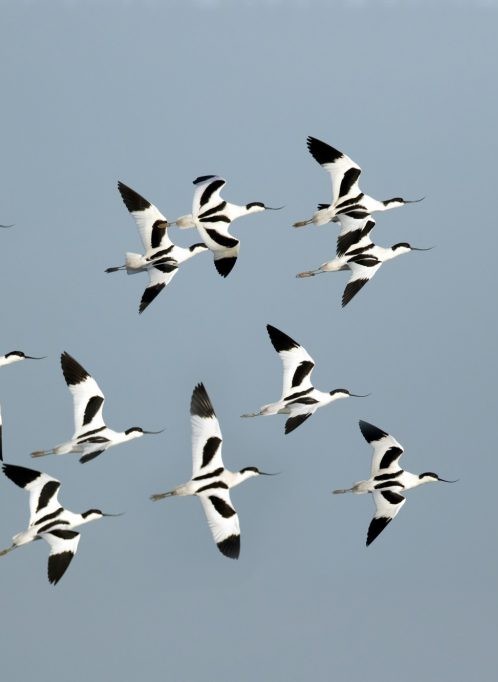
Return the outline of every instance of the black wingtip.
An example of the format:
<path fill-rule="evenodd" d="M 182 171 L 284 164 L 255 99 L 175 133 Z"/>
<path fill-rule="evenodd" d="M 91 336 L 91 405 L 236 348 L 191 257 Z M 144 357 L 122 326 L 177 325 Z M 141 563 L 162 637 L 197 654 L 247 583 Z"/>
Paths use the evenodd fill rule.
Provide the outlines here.
<path fill-rule="evenodd" d="M 374 517 L 371 522 L 368 529 L 367 535 L 366 546 L 369 546 L 373 542 L 392 520 L 392 518 L 382 517 Z"/>
<path fill-rule="evenodd" d="M 228 257 L 214 260 L 214 264 L 219 274 L 223 277 L 227 277 L 232 270 L 236 263 L 237 259 L 236 257 Z"/>
<path fill-rule="evenodd" d="M 216 544 L 221 553 L 230 558 L 234 559 L 238 559 L 240 554 L 240 535 L 231 535 L 220 542 Z"/>
<path fill-rule="evenodd" d="M 143 313 L 145 309 L 146 309 L 165 287 L 165 283 L 160 283 L 155 285 L 150 286 L 145 289 L 140 302 L 139 309 L 139 314 Z"/>
<path fill-rule="evenodd" d="M 311 416 L 311 413 L 305 413 L 307 414 L 297 415 L 298 416 L 288 418 L 285 423 L 285 435 L 291 432 L 297 428 L 305 421 Z"/>
<path fill-rule="evenodd" d="M 385 431 L 365 421 L 361 420 L 359 422 L 359 427 L 363 436 L 368 443 L 374 442 L 379 440 L 388 435 Z"/>
<path fill-rule="evenodd" d="M 214 409 L 203 383 L 199 383 L 194 388 L 191 399 L 190 412 L 191 416 L 197 416 L 203 418 L 210 418 L 215 417 Z"/>
<path fill-rule="evenodd" d="M 132 189 L 120 181 L 118 181 L 118 189 L 125 205 L 129 212 L 143 211 L 150 208 L 151 204 L 147 200 Z"/>
<path fill-rule="evenodd" d="M 37 471 L 21 466 L 4 463 L 2 466 L 4 474 L 14 483 L 20 487 L 24 488 L 40 476 L 41 476 L 41 472 Z"/>
<path fill-rule="evenodd" d="M 308 136 L 307 141 L 307 146 L 309 151 L 315 160 L 320 164 L 334 163 L 343 156 L 343 153 L 324 142 L 311 136 Z"/>
<path fill-rule="evenodd" d="M 342 307 L 345 307 L 352 299 L 362 288 L 370 279 L 357 279 L 348 283 L 343 293 L 342 300 Z"/>
<path fill-rule="evenodd" d="M 76 385 L 86 380 L 90 376 L 86 370 L 71 356 L 65 351 L 61 355 L 61 365 L 63 374 L 67 385 Z"/>
<path fill-rule="evenodd" d="M 277 352 L 285 351 L 289 351 L 294 348 L 298 348 L 300 344 L 295 341 L 289 336 L 275 327 L 269 324 L 267 324 L 266 328 L 273 346 Z"/>

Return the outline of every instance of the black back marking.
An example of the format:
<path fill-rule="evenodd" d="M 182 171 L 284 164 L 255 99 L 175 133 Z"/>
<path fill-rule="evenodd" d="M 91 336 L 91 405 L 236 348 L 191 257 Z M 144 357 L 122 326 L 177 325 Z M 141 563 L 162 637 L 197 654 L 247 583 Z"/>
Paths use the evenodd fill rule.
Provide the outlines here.
<path fill-rule="evenodd" d="M 79 442 L 82 439 L 87 437 L 98 433 L 106 429 L 105 425 L 98 428 L 90 430 L 86 432 L 81 434 L 78 438 Z"/>
<path fill-rule="evenodd" d="M 164 274 L 168 274 L 179 268 L 178 267 L 178 262 L 172 259 L 167 259 L 163 262 L 159 261 L 154 263 L 154 267 L 158 270 Z"/>
<path fill-rule="evenodd" d="M 369 280 L 370 279 L 362 279 L 364 278 L 354 280 L 348 283 L 343 293 L 342 300 L 342 307 L 345 307 Z"/>
<path fill-rule="evenodd" d="M 348 259 L 352 256 L 357 256 L 363 254 L 367 256 L 370 254 L 366 254 L 366 252 L 374 248 L 374 244 L 370 242 L 370 244 L 348 251 L 347 253 Z M 353 262 L 357 262 L 359 261 L 355 258 L 356 259 L 350 259 L 355 261 Z M 371 256 L 370 258 L 374 258 L 376 257 Z M 379 262 L 376 258 L 377 264 Z"/>
<path fill-rule="evenodd" d="M 224 518 L 229 518 L 235 515 L 236 511 L 228 504 L 222 499 L 217 496 L 213 495 L 208 497 L 216 511 Z"/>
<path fill-rule="evenodd" d="M 202 222 L 211 223 L 222 222 L 227 223 L 231 223 L 231 219 L 227 216 L 223 214 L 219 214 L 221 215 L 213 215 L 202 219 Z"/>
<path fill-rule="evenodd" d="M 190 414 L 193 416 L 197 416 L 203 418 L 212 418 L 216 416 L 211 402 L 203 383 L 199 383 L 194 389 L 191 399 L 190 410 Z"/>
<path fill-rule="evenodd" d="M 168 222 L 161 220 L 156 220 L 152 226 L 151 237 L 151 248 L 158 248 L 161 244 L 161 242 L 165 234 L 165 231 L 168 226 Z"/>
<path fill-rule="evenodd" d="M 294 348 L 298 348 L 299 344 L 286 334 L 269 324 L 267 324 L 267 330 L 271 341 L 273 346 L 277 352 L 285 351 L 289 351 Z"/>
<path fill-rule="evenodd" d="M 142 211 L 150 208 L 151 204 L 143 197 L 120 181 L 118 183 L 118 189 L 125 205 L 130 212 Z"/>
<path fill-rule="evenodd" d="M 288 403 L 289 404 L 299 404 L 310 405 L 317 404 L 319 401 L 313 398 L 308 396 L 304 396 L 304 397 L 299 398 Z"/>
<path fill-rule="evenodd" d="M 353 185 L 358 179 L 361 173 L 361 170 L 357 168 L 349 168 L 344 174 L 341 183 L 338 197 L 342 197 L 347 195 L 350 191 Z"/>
<path fill-rule="evenodd" d="M 41 472 L 36 471 L 20 466 L 4 463 L 3 468 L 4 474 L 14 483 L 19 487 L 24 488 L 41 476 Z"/>
<path fill-rule="evenodd" d="M 386 488 L 399 487 L 404 490 L 404 486 L 401 482 L 392 480 L 388 480 L 377 484 L 374 486 L 376 490 L 381 490 Z"/>
<path fill-rule="evenodd" d="M 101 396 L 92 396 L 88 401 L 85 410 L 83 418 L 83 426 L 84 426 L 90 423 L 98 412 L 104 402 L 104 398 Z"/>
<path fill-rule="evenodd" d="M 207 217 L 211 216 L 218 212 L 223 210 L 226 206 L 226 201 L 221 201 L 219 204 L 205 211 L 198 216 L 198 219 L 202 221 L 203 220 Z"/>
<path fill-rule="evenodd" d="M 62 525 L 70 525 L 70 522 L 65 520 L 55 519 L 38 528 L 37 533 L 40 534 L 49 531 L 49 530 Z"/>
<path fill-rule="evenodd" d="M 359 420 L 359 425 L 361 432 L 367 442 L 370 443 L 377 441 L 389 435 L 386 432 L 375 426 L 365 421 Z"/>
<path fill-rule="evenodd" d="M 366 546 L 369 546 L 387 526 L 391 522 L 392 518 L 388 517 L 374 517 L 371 522 L 368 529 L 367 537 Z"/>
<path fill-rule="evenodd" d="M 71 356 L 66 352 L 61 353 L 61 365 L 63 374 L 67 385 L 76 385 L 86 380 L 90 376 L 86 370 Z"/>
<path fill-rule="evenodd" d="M 238 559 L 240 552 L 240 535 L 231 535 L 222 541 L 217 544 L 218 548 L 222 554 L 230 558 L 234 559 Z"/>
<path fill-rule="evenodd" d="M 204 480 L 211 478 L 216 477 L 222 474 L 224 470 L 224 468 L 223 467 L 219 467 L 211 472 L 201 475 L 192 478 L 193 481 L 197 481 Z"/>
<path fill-rule="evenodd" d="M 361 191 L 359 194 L 354 197 L 345 200 L 335 205 L 335 210 L 338 211 L 347 207 L 348 206 L 352 206 L 358 202 L 363 198 L 364 195 Z"/>
<path fill-rule="evenodd" d="M 343 153 L 320 140 L 310 136 L 307 139 L 307 146 L 309 151 L 315 160 L 321 165 L 335 162 L 343 157 Z"/>
<path fill-rule="evenodd" d="M 305 360 L 299 364 L 294 373 L 292 380 L 291 386 L 294 387 L 301 385 L 301 384 L 308 374 L 310 374 L 314 366 L 313 362 Z"/>
<path fill-rule="evenodd" d="M 213 193 L 220 189 L 223 185 L 224 187 L 225 181 L 221 179 L 217 179 L 219 180 L 215 180 L 206 187 L 202 194 L 200 198 L 200 206 L 203 206 L 208 203 Z M 193 183 L 196 184 L 197 180 Z"/>
<path fill-rule="evenodd" d="M 203 448 L 203 453 L 201 469 L 208 465 L 216 454 L 222 442 L 220 438 L 216 436 L 213 436 L 208 438 Z"/>
<path fill-rule="evenodd" d="M 217 244 L 223 247 L 228 248 L 234 248 L 239 244 L 239 240 L 232 237 L 226 236 L 221 234 L 214 229 L 205 228 L 206 232 L 213 241 Z"/>
<path fill-rule="evenodd" d="M 214 489 L 224 489 L 228 490 L 229 489 L 227 484 L 221 481 L 214 481 L 216 482 L 209 483 L 203 486 L 196 491 L 196 494 L 209 490 Z"/>
<path fill-rule="evenodd" d="M 139 309 L 139 314 L 141 314 L 159 294 L 166 285 L 163 283 L 160 283 L 150 286 L 145 289 L 140 302 Z"/>
<path fill-rule="evenodd" d="M 284 398 L 285 401 L 289 401 L 305 395 L 312 391 L 313 391 L 313 387 L 311 387 L 307 389 L 302 391 L 296 392 Z"/>
<path fill-rule="evenodd" d="M 48 579 L 50 583 L 55 585 L 61 579 L 68 567 L 74 555 L 72 551 L 66 551 L 59 553 L 50 555 L 48 561 Z M 55 534 L 54 530 L 51 534 Z"/>
<path fill-rule="evenodd" d="M 103 436 L 91 436 L 83 439 L 79 438 L 78 439 L 78 444 L 89 443 L 109 443 L 110 441 L 111 440 Z"/>
<path fill-rule="evenodd" d="M 352 257 L 348 259 L 348 262 L 353 262 L 360 266 L 367 267 L 372 267 L 377 266 L 380 262 L 376 256 L 366 253 L 361 252 L 361 253 Z"/>
<path fill-rule="evenodd" d="M 38 500 L 38 504 L 36 509 L 36 513 L 45 508 L 60 487 L 60 482 L 53 480 L 49 480 L 43 487 L 40 493 Z"/>
<path fill-rule="evenodd" d="M 285 427 L 285 435 L 293 431 L 311 416 L 311 413 L 307 413 L 305 414 L 299 415 L 292 417 L 286 420 Z"/>
<path fill-rule="evenodd" d="M 104 452 L 105 452 L 105 449 L 102 449 L 83 455 L 79 460 L 80 463 L 85 463 L 94 459 L 100 455 Z"/>
<path fill-rule="evenodd" d="M 403 452 L 402 448 L 395 446 L 391 446 L 383 455 L 379 465 L 379 469 L 385 469 L 390 467 L 400 456 Z"/>
<path fill-rule="evenodd" d="M 390 473 L 380 474 L 374 477 L 375 482 L 376 481 L 383 481 L 393 479 L 399 477 L 403 472 L 404 471 L 400 469 L 399 471 L 392 473 Z"/>
<path fill-rule="evenodd" d="M 37 521 L 36 525 L 42 524 L 54 519 L 61 514 L 64 510 L 62 507 L 60 507 L 53 512 L 42 517 Z"/>
<path fill-rule="evenodd" d="M 159 258 L 167 255 L 174 248 L 174 244 L 171 244 L 170 246 L 164 249 L 157 251 L 153 254 L 152 255 L 149 260 L 153 261 L 157 258 Z"/>
<path fill-rule="evenodd" d="M 389 503 L 393 505 L 397 505 L 403 502 L 405 498 L 401 495 L 400 494 L 390 490 L 384 490 L 383 492 L 382 490 L 382 495 Z"/>
<path fill-rule="evenodd" d="M 223 258 L 219 258 L 214 260 L 214 264 L 219 274 L 223 277 L 227 277 L 234 267 L 238 257 L 225 257 Z"/>
<path fill-rule="evenodd" d="M 362 219 L 366 218 L 370 215 L 366 210 L 358 208 L 357 209 L 353 208 L 352 210 L 346 210 L 341 213 L 349 217 L 357 219 Z"/>

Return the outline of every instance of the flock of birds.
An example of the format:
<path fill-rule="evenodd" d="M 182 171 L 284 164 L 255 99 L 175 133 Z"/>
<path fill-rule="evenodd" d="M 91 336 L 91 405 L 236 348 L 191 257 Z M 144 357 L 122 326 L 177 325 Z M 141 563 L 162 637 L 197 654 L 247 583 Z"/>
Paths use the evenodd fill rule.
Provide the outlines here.
<path fill-rule="evenodd" d="M 141 298 L 139 313 L 143 312 L 170 282 L 183 262 L 204 251 L 211 250 L 217 272 L 225 278 L 231 273 L 239 254 L 240 241 L 228 232 L 232 222 L 239 217 L 267 210 L 280 210 L 256 201 L 240 206 L 224 201 L 219 193 L 227 182 L 219 176 L 209 175 L 195 179 L 192 213 L 170 221 L 151 203 L 120 181 L 117 186 L 124 203 L 136 222 L 145 253 L 126 253 L 124 265 L 108 268 L 106 272 L 126 271 L 128 275 L 146 271 L 150 280 Z M 332 199 L 330 204 L 321 204 L 310 219 L 294 223 L 295 227 L 335 222 L 340 226 L 335 257 L 314 270 L 298 273 L 301 278 L 334 271 L 348 270 L 352 273 L 342 296 L 342 305 L 346 306 L 387 260 L 416 249 L 404 241 L 387 248 L 372 243 L 370 234 L 375 224 L 371 214 L 422 200 L 409 201 L 398 197 L 381 201 L 364 194 L 358 186 L 361 168 L 346 155 L 322 141 L 309 136 L 307 142 L 310 153 L 332 179 Z M 171 496 L 195 495 L 200 499 L 215 543 L 225 556 L 236 559 L 240 551 L 240 529 L 238 516 L 230 498 L 230 489 L 255 476 L 272 475 L 250 465 L 235 473 L 225 468 L 222 458 L 222 434 L 213 406 L 204 385 L 200 383 L 193 390 L 190 406 L 192 441 L 192 478 L 170 491 L 151 495 L 154 502 Z M 74 514 L 58 502 L 59 481 L 45 473 L 4 462 L 3 471 L 12 482 L 29 492 L 30 519 L 27 529 L 15 535 L 10 546 L 0 552 L 0 557 L 34 540 L 43 539 L 49 544 L 48 579 L 54 585 L 61 579 L 77 551 L 80 535 L 74 528 L 106 516 L 119 516 L 94 509 Z M 72 438 L 52 448 L 33 452 L 34 458 L 50 455 L 78 454 L 80 463 L 91 461 L 112 447 L 147 434 L 158 434 L 163 431 L 149 431 L 137 426 L 118 432 L 108 428 L 103 417 L 104 395 L 94 378 L 68 352 L 61 354 L 61 368 L 73 401 L 75 430 Z M 368 528 L 366 545 L 370 544 L 394 518 L 406 501 L 402 492 L 426 483 L 438 481 L 452 483 L 432 472 L 413 474 L 400 468 L 399 461 L 404 449 L 395 438 L 374 425 L 359 421 L 361 433 L 373 449 L 370 477 L 336 493 L 372 494 L 376 510 Z M 270 340 L 283 364 L 283 385 L 281 398 L 241 417 L 286 415 L 285 434 L 291 433 L 319 409 L 341 398 L 368 396 L 355 394 L 344 388 L 321 391 L 312 386 L 311 375 L 315 362 L 304 347 L 276 327 L 267 325 Z M 196 228 L 202 241 L 184 249 L 170 241 L 168 231 L 172 224 L 182 229 Z M 40 360 L 19 351 L 12 351 L 0 357 L 0 367 L 26 359 Z M 3 463 L 1 414 L 0 416 L 0 458 Z"/>

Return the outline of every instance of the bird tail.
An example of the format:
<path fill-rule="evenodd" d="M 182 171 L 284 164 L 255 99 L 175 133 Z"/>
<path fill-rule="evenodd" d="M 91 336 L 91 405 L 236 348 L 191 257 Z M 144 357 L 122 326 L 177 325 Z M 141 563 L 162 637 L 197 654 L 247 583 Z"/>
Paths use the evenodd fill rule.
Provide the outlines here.
<path fill-rule="evenodd" d="M 127 252 L 125 255 L 125 263 L 127 271 L 136 271 L 142 267 L 144 263 L 143 255 L 131 252 Z"/>

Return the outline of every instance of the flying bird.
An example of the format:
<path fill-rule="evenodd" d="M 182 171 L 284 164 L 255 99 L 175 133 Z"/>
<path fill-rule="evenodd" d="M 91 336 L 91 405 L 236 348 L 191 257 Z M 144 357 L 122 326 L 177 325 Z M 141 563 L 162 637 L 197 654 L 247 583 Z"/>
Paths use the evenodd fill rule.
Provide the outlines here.
<path fill-rule="evenodd" d="M 107 273 L 126 270 L 127 274 L 134 274 L 140 272 L 147 272 L 149 277 L 149 283 L 142 296 L 139 308 L 139 313 L 143 312 L 158 295 L 169 283 L 177 272 L 180 265 L 199 253 L 207 250 L 207 246 L 203 243 L 194 244 L 187 248 L 176 245 L 170 240 L 167 232 L 170 225 L 165 217 L 154 205 L 123 183 L 118 181 L 118 189 L 127 208 L 136 222 L 145 251 L 144 255 L 131 252 L 126 253 L 125 264 L 121 266 L 106 268 Z"/>
<path fill-rule="evenodd" d="M 195 187 L 193 201 L 192 214 L 184 216 L 174 221 L 179 227 L 196 227 L 207 247 L 212 251 L 214 258 L 214 265 L 221 276 L 226 277 L 232 270 L 238 257 L 240 241 L 229 233 L 230 224 L 237 218 L 266 210 L 279 210 L 283 207 L 271 208 L 260 202 L 252 202 L 241 206 L 224 201 L 220 195 L 220 191 L 226 185 L 226 180 L 216 175 L 199 176 L 194 182 Z"/>
<path fill-rule="evenodd" d="M 431 250 L 432 247 L 424 248 L 413 247 L 407 242 L 397 243 L 390 247 L 382 247 L 375 244 L 371 241 L 369 234 L 375 224 L 374 220 L 369 220 L 356 236 L 358 241 L 349 245 L 348 249 L 342 254 L 338 244 L 337 250 L 338 254 L 333 260 L 325 262 L 317 269 L 298 273 L 296 277 L 303 278 L 310 277 L 327 272 L 350 270 L 350 278 L 344 290 L 342 298 L 342 307 L 346 306 L 352 299 L 375 274 L 383 263 L 411 251 L 422 251 Z M 352 235 L 357 231 L 346 233 Z"/>
<path fill-rule="evenodd" d="M 230 489 L 238 485 L 249 478 L 260 475 L 269 475 L 252 466 L 243 468 L 236 473 L 225 469 L 222 458 L 222 436 L 218 420 L 204 385 L 200 383 L 195 387 L 192 395 L 190 408 L 192 436 L 192 454 L 193 464 L 192 479 L 168 492 L 152 495 L 151 499 L 155 501 L 171 496 L 178 496 L 196 495 L 201 501 L 214 540 L 221 552 L 229 558 L 238 559 L 240 551 L 240 532 L 239 519 L 230 499 Z"/>
<path fill-rule="evenodd" d="M 8 365 L 22 360 L 29 359 L 39 360 L 40 359 L 45 359 L 46 356 L 36 357 L 27 355 L 21 351 L 16 350 L 8 352 L 4 355 L 0 356 L 0 367 Z"/>
<path fill-rule="evenodd" d="M 33 457 L 39 457 L 51 454 L 60 455 L 71 453 L 81 454 L 79 461 L 85 463 L 95 458 L 111 447 L 139 437 L 145 434 L 157 434 L 163 431 L 146 431 L 140 427 L 135 426 L 127 429 L 123 432 L 116 432 L 106 426 L 102 413 L 105 398 L 98 384 L 78 362 L 65 351 L 61 356 L 61 365 L 64 378 L 73 398 L 73 402 L 75 429 L 72 439 L 48 450 L 42 450 L 31 453 Z"/>
<path fill-rule="evenodd" d="M 343 216 L 358 218 L 365 218 L 370 214 L 376 211 L 383 211 L 410 203 L 416 203 L 424 199 L 406 200 L 400 197 L 380 201 L 362 193 L 358 184 L 361 168 L 345 154 L 316 138 L 309 136 L 307 140 L 308 149 L 313 157 L 330 176 L 332 184 L 332 202 L 328 204 L 319 204 L 318 209 L 310 219 L 294 223 L 294 227 L 300 227 L 310 224 L 321 225 L 339 219 Z"/>
<path fill-rule="evenodd" d="M 351 393 L 348 389 L 340 388 L 325 392 L 315 389 L 311 382 L 311 373 L 315 365 L 314 360 L 302 346 L 286 334 L 269 324 L 267 330 L 272 344 L 282 360 L 283 366 L 283 384 L 282 395 L 279 401 L 261 407 L 258 412 L 240 415 L 244 417 L 267 416 L 277 414 L 290 415 L 285 424 L 285 434 L 292 432 L 314 413 L 318 409 L 336 400 L 349 397 L 368 397 Z"/>
<path fill-rule="evenodd" d="M 370 545 L 393 519 L 407 500 L 400 492 L 428 483 L 437 481 L 451 483 L 457 482 L 440 478 L 435 472 L 425 472 L 417 475 L 403 470 L 399 465 L 399 460 L 404 451 L 402 446 L 389 434 L 377 427 L 367 422 L 360 420 L 359 427 L 366 441 L 373 446 L 373 452 L 370 479 L 355 483 L 351 488 L 334 490 L 333 494 L 341 494 L 349 492 L 357 494 L 372 493 L 375 505 L 376 511 L 368 529 L 366 545 Z"/>
<path fill-rule="evenodd" d="M 54 585 L 61 579 L 77 551 L 80 538 L 80 534 L 72 529 L 92 521 L 107 516 L 116 516 L 120 514 L 107 514 L 97 509 L 90 509 L 80 514 L 69 511 L 60 505 L 57 496 L 61 484 L 58 480 L 44 473 L 20 466 L 3 463 L 3 470 L 6 476 L 18 486 L 29 492 L 30 519 L 27 529 L 17 534 L 13 538 L 11 546 L 1 551 L 0 557 L 19 547 L 39 539 L 44 539 L 50 546 L 50 552 L 48 560 L 48 581 Z"/>

